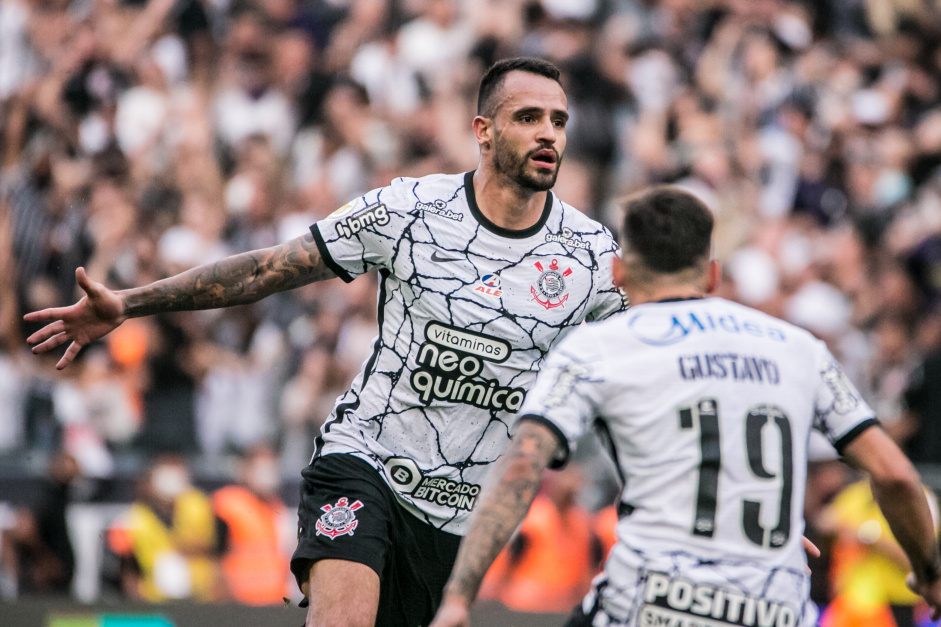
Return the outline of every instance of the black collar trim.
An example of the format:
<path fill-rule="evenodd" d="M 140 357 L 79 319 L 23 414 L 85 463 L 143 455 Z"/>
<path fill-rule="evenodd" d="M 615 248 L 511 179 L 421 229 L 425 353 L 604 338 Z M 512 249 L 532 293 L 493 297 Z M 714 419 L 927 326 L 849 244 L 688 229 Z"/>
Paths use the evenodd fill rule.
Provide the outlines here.
<path fill-rule="evenodd" d="M 656 303 L 665 303 L 684 302 L 689 301 L 702 300 L 704 297 L 695 296 L 693 297 L 681 298 L 677 297 L 673 298 L 669 298 L 655 301 L 649 301 Z"/>
<path fill-rule="evenodd" d="M 474 170 L 464 174 L 464 186 L 468 205 L 474 218 L 486 229 L 502 237 L 514 239 L 522 239 L 530 237 L 539 232 L 545 225 L 550 215 L 553 203 L 553 195 L 551 191 L 547 192 L 545 205 L 540 219 L 533 225 L 524 229 L 517 230 L 504 228 L 495 224 L 486 217 L 480 210 L 477 203 L 473 185 Z"/>

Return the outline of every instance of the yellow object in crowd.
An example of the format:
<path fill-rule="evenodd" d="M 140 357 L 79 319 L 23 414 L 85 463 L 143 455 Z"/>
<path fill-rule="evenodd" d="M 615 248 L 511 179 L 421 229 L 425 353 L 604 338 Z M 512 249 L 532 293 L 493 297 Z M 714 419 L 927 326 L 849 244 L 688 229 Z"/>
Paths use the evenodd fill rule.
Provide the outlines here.
<path fill-rule="evenodd" d="M 821 627 L 854 627 L 861 625 L 876 627 L 896 627 L 889 606 L 914 606 L 921 599 L 908 589 L 905 580 L 910 569 L 886 521 L 872 495 L 868 480 L 848 485 L 835 499 L 830 510 L 837 532 L 837 538 L 833 550 L 831 576 L 836 596 L 820 620 Z M 926 489 L 931 505 L 935 504 L 934 495 Z"/>
<path fill-rule="evenodd" d="M 214 599 L 216 590 L 216 564 L 209 554 L 216 544 L 215 519 L 209 499 L 200 491 L 190 488 L 175 499 L 172 524 L 168 527 L 146 504 L 135 503 L 119 523 L 109 530 L 109 544 L 116 554 L 135 558 L 140 570 L 139 594 L 145 601 L 159 602 L 171 599 L 188 598 L 205 601 Z"/>

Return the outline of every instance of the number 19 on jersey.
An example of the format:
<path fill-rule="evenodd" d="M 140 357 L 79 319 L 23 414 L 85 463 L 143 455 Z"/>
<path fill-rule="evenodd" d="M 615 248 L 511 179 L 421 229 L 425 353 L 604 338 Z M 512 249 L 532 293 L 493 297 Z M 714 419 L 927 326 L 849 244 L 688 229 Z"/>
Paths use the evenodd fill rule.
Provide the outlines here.
<path fill-rule="evenodd" d="M 775 549 L 783 547 L 789 539 L 793 482 L 792 432 L 789 419 L 779 407 L 763 403 L 749 410 L 744 420 L 743 451 L 751 474 L 758 480 L 775 480 L 780 478 L 778 522 L 771 528 L 761 526 L 760 515 L 763 504 L 759 501 L 745 498 L 742 504 L 742 526 L 746 539 L 758 546 Z M 679 408 L 679 426 L 681 430 L 692 430 L 698 422 L 701 459 L 699 466 L 695 513 L 692 534 L 712 538 L 715 532 L 719 479 L 722 464 L 719 410 L 717 401 L 712 398 L 702 398 L 692 407 Z M 780 445 L 780 469 L 768 470 L 764 457 L 763 447 L 766 428 L 778 430 Z"/>

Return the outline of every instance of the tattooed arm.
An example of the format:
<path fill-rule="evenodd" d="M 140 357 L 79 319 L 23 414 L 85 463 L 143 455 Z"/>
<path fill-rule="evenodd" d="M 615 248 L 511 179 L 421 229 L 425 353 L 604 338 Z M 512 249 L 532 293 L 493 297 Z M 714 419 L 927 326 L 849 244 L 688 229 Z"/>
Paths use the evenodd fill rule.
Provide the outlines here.
<path fill-rule="evenodd" d="M 445 590 L 444 601 L 431 627 L 455 627 L 469 625 L 468 608 L 475 597 L 486 572 L 522 521 L 537 493 L 543 472 L 548 466 L 558 450 L 560 443 L 556 435 L 545 426 L 537 422 L 525 420 L 521 422 L 507 452 L 497 461 L 488 481 L 488 485 L 479 508 L 472 517 L 470 529 L 461 546 L 456 563 Z"/>
<path fill-rule="evenodd" d="M 326 266 L 312 236 L 308 234 L 278 246 L 247 252 L 204 265 L 143 287 L 114 292 L 88 278 L 83 268 L 76 269 L 76 281 L 86 295 L 77 303 L 69 307 L 53 308 L 27 314 L 25 321 L 50 323 L 27 339 L 34 353 L 45 352 L 71 340 L 70 345 L 56 367 L 61 370 L 70 364 L 82 347 L 112 331 L 129 318 L 169 312 L 209 309 L 252 303 L 274 293 L 297 287 L 336 276 Z"/>

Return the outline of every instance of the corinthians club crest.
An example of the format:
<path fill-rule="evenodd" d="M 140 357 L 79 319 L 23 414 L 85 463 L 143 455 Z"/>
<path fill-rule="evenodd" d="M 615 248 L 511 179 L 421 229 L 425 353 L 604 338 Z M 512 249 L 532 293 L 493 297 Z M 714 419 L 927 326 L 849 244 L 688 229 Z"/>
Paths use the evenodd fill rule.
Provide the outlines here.
<path fill-rule="evenodd" d="M 566 291 L 565 277 L 571 275 L 573 271 L 569 268 L 560 272 L 558 259 L 552 259 L 547 270 L 538 260 L 534 265 L 541 273 L 535 286 L 531 286 L 531 292 L 534 300 L 547 310 L 564 305 L 569 295 Z"/>
<path fill-rule="evenodd" d="M 325 512 L 316 523 L 317 535 L 324 535 L 332 539 L 338 536 L 348 534 L 352 536 L 355 529 L 358 525 L 355 512 L 363 507 L 363 503 L 358 500 L 349 505 L 347 497 L 341 497 L 335 505 L 326 504 L 320 508 Z"/>

